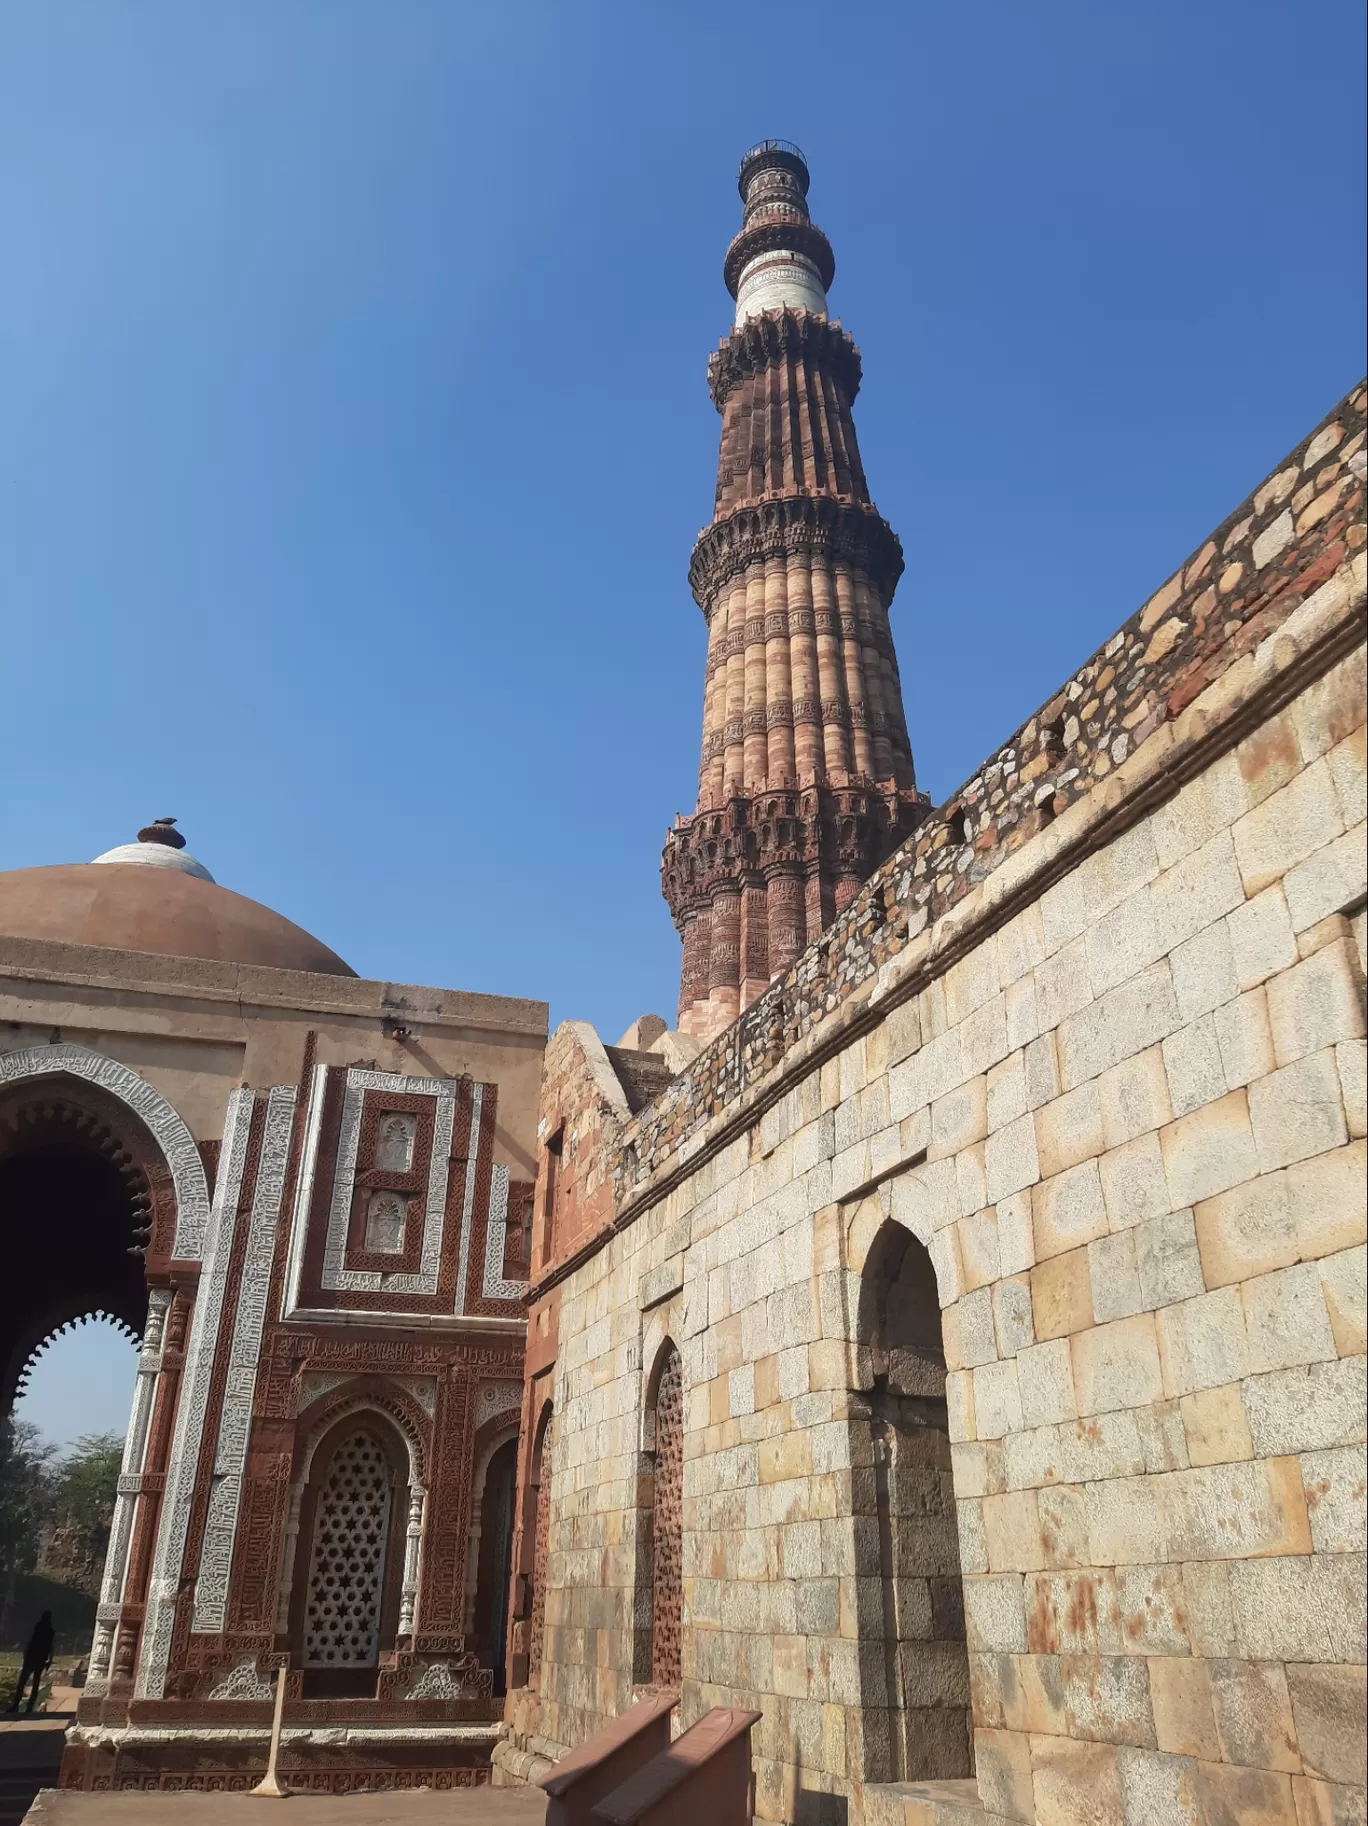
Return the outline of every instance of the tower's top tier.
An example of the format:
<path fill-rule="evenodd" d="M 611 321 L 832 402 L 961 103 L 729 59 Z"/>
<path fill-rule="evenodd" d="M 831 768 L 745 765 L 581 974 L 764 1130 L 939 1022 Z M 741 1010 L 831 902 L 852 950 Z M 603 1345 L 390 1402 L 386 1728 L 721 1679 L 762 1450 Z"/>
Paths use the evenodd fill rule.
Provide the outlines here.
<path fill-rule="evenodd" d="M 723 276 L 736 302 L 735 324 L 777 308 L 799 309 L 825 316 L 827 309 L 826 291 L 834 274 L 834 256 L 825 234 L 811 222 L 806 201 L 810 173 L 800 148 L 783 140 L 766 140 L 748 150 L 741 163 L 737 184 L 744 203 L 743 227 L 727 251 Z"/>

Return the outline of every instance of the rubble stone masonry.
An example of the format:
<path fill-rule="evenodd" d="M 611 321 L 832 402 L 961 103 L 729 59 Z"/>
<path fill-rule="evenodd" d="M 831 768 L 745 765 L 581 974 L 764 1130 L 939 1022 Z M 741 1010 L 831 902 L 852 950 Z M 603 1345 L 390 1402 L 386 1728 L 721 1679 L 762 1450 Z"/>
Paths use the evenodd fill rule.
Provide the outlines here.
<path fill-rule="evenodd" d="M 665 1349 L 681 1352 L 684 1400 L 682 1718 L 717 1704 L 756 1706 L 756 1816 L 771 1821 L 1039 1822 L 1041 1826 L 1342 1826 L 1365 1819 L 1365 942 L 1364 389 L 1350 395 L 1190 560 L 882 867 L 795 964 L 645 1108 L 604 1128 L 595 1225 L 547 1242 L 530 1297 L 532 1338 L 550 1310 L 555 1354 L 540 1367 L 555 1413 L 542 1655 L 509 1716 L 544 1746 L 576 1744 L 631 1701 L 648 1386 Z M 930 1263 L 943 1352 L 919 1343 L 910 1382 L 869 1322 L 872 1279 L 901 1253 Z M 924 1428 L 918 1481 L 883 1439 L 894 1408 Z M 934 1436 L 944 1432 L 954 1495 L 936 1496 Z M 973 1780 L 953 1726 L 972 1708 Z"/>

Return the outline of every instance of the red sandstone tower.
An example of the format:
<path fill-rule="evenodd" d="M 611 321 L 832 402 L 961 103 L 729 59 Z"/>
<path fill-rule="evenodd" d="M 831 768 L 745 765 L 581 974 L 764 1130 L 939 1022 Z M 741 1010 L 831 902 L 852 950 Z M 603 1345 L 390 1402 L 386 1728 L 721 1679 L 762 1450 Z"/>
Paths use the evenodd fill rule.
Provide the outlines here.
<path fill-rule="evenodd" d="M 851 410 L 861 379 L 860 354 L 849 335 L 827 316 L 826 292 L 834 274 L 833 250 L 807 209 L 808 167 L 797 146 L 771 139 L 747 152 L 739 171 L 744 223 L 725 254 L 724 279 L 736 302 L 734 329 L 709 359 L 709 390 L 723 421 L 714 517 L 693 548 L 689 582 L 709 627 L 698 806 L 667 834 L 661 884 L 684 945 L 678 1026 L 704 1042 L 726 1026 L 788 968 L 918 822 L 928 801 L 917 791 L 887 610 L 904 564 L 900 541 L 869 500 Z"/>

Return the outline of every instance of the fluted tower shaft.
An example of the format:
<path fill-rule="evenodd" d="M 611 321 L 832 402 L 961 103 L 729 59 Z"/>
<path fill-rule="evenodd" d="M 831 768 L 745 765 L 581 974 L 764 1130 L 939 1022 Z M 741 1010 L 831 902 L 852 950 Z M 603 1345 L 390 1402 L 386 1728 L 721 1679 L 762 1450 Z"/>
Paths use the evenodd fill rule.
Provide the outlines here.
<path fill-rule="evenodd" d="M 737 304 L 735 325 L 709 360 L 709 387 L 722 420 L 715 516 L 694 547 L 689 580 L 709 629 L 697 810 L 666 837 L 661 886 L 685 944 L 678 1025 L 703 1041 L 724 1028 L 794 961 L 924 815 L 926 798 L 917 791 L 887 610 L 903 566 L 900 542 L 869 499 L 852 413 L 861 378 L 860 352 L 825 307 L 835 264 L 829 243 L 807 214 L 808 167 L 795 147 L 765 141 L 742 162 L 743 227 L 728 249 L 723 273 Z"/>

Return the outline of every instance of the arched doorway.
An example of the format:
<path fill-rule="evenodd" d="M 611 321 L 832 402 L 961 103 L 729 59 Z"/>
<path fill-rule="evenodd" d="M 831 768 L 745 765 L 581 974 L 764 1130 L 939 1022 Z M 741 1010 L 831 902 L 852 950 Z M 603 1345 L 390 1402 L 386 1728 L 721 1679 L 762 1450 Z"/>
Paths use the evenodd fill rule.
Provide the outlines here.
<path fill-rule="evenodd" d="M 70 1321 L 106 1315 L 138 1337 L 144 1330 L 148 1301 L 144 1263 L 153 1209 L 148 1167 L 157 1147 L 129 1112 L 100 1089 L 55 1078 L 35 1083 L 20 1082 L 0 1093 L 0 1240 L 8 1269 L 0 1285 L 0 1409 L 9 1410 L 38 1351 Z"/>
<path fill-rule="evenodd" d="M 493 1691 L 498 1696 L 506 1691 L 508 1604 L 511 1567 L 517 1462 L 518 1436 L 516 1429 L 495 1443 L 477 1476 L 473 1496 L 478 1515 L 478 1538 L 474 1544 L 474 1590 L 468 1646 L 476 1655 L 481 1666 L 493 1669 Z"/>
<path fill-rule="evenodd" d="M 935 1273 L 928 1252 L 911 1232 L 888 1219 L 879 1226 L 866 1256 L 860 1284 L 856 1342 L 860 1387 L 851 1397 L 852 1464 L 871 1466 L 873 1478 L 855 1479 L 856 1514 L 867 1513 L 874 1526 L 864 1534 L 877 1565 L 859 1564 L 861 1592 L 859 1636 L 882 1652 L 863 1659 L 866 1781 L 949 1779 L 972 1774 L 969 1680 L 945 1387 L 946 1373 Z"/>
<path fill-rule="evenodd" d="M 634 1644 L 634 1682 L 662 1688 L 677 1688 L 681 1678 L 682 1608 L 683 1386 L 682 1359 L 673 1341 L 667 1338 L 661 1346 L 647 1384 L 643 1428 L 643 1458 L 639 1480 L 636 1630 Z"/>
<path fill-rule="evenodd" d="M 410 1477 L 407 1445 L 386 1414 L 362 1407 L 335 1420 L 312 1450 L 301 1507 L 299 1540 L 305 1551 L 298 1555 L 290 1615 L 290 1634 L 306 1697 L 374 1697 L 382 1653 L 394 1648 L 400 1618 Z"/>

